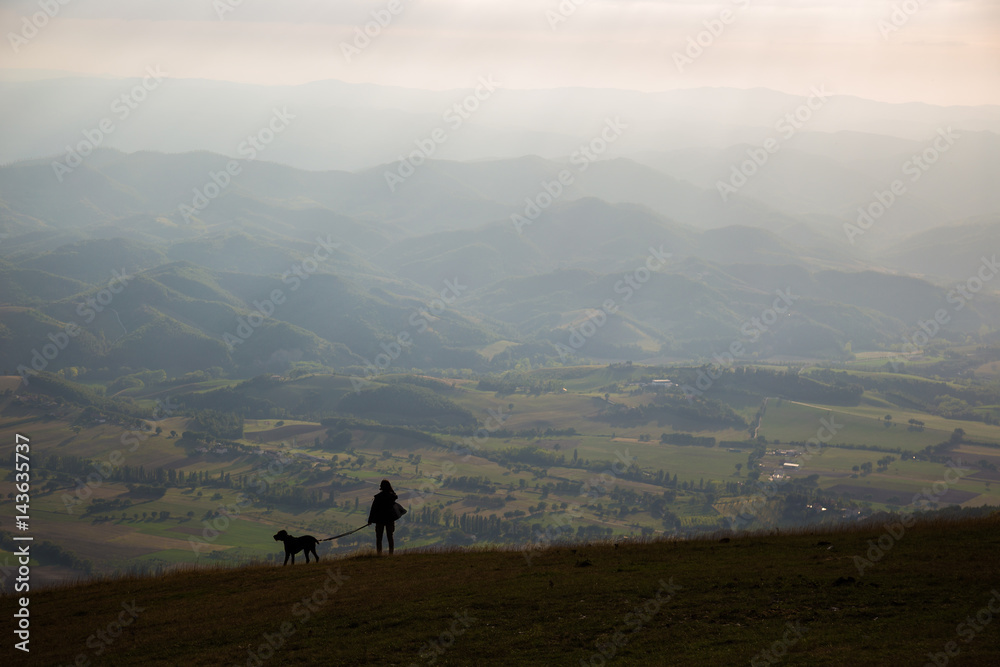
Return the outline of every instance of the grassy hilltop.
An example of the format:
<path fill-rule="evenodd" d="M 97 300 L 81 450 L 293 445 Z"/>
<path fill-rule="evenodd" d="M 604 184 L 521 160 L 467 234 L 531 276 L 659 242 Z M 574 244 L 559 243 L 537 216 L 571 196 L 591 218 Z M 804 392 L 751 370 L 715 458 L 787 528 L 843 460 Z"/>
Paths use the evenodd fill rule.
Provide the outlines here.
<path fill-rule="evenodd" d="M 647 665 L 653 664 L 920 665 L 932 660 L 965 666 L 997 664 L 999 626 L 988 606 L 998 607 L 1000 520 L 995 513 L 987 518 L 922 522 L 910 527 L 873 525 L 842 530 L 675 541 L 580 544 L 533 551 L 463 550 L 400 553 L 390 559 L 366 554 L 291 567 L 261 566 L 176 572 L 160 577 L 124 578 L 31 593 L 32 634 L 30 664 L 185 665 L 336 664 L 436 665 L 498 664 Z M 2 597 L 3 616 L 8 617 L 15 601 Z"/>

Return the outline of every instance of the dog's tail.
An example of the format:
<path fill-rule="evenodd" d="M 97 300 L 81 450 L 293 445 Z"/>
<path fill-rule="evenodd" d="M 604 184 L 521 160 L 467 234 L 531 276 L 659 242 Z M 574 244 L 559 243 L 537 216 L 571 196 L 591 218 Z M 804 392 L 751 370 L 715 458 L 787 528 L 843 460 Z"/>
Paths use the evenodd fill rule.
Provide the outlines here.
<path fill-rule="evenodd" d="M 365 525 L 350 531 L 317 541 L 323 542 L 321 541 L 328 541 L 340 538 L 353 533 L 361 530 L 370 524 L 365 524 Z"/>

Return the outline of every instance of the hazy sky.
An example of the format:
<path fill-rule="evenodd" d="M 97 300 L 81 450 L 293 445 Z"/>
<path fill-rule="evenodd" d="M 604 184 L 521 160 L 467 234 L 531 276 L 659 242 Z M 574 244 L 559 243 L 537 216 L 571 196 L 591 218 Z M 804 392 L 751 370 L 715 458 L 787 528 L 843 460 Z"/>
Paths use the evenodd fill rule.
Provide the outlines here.
<path fill-rule="evenodd" d="M 705 86 L 766 87 L 798 94 L 821 82 L 832 91 L 892 102 L 921 101 L 939 104 L 1000 104 L 1000 0 L 739 0 L 731 3 L 672 0 L 187 0 L 71 0 L 63 7 L 55 0 L 0 0 L 0 22 L 6 42 L 0 49 L 0 70 L 53 70 L 122 76 L 139 76 L 148 65 L 158 65 L 172 77 L 216 79 L 269 84 L 295 84 L 325 79 L 439 89 L 466 87 L 488 74 L 508 88 L 579 86 L 653 91 Z M 23 17 L 41 13 L 40 4 L 61 7 L 32 38 L 12 44 L 11 34 L 25 35 Z M 355 28 L 374 21 L 373 11 L 391 19 L 367 44 L 355 40 Z M 362 48 L 345 57 L 343 43 Z M 678 54 L 691 59 L 678 65 Z M 703 47 L 690 46 L 699 37 Z"/>

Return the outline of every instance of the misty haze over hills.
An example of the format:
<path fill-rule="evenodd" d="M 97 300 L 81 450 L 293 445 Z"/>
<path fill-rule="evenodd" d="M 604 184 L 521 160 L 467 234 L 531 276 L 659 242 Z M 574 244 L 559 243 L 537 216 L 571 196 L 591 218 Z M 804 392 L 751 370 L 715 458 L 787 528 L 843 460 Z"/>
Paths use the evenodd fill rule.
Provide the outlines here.
<path fill-rule="evenodd" d="M 141 79 L 75 78 L 0 82 L 0 120 L 11 125 L 27 110 L 37 109 L 38 122 L 4 138 L 0 162 L 69 155 L 67 148 L 85 141 L 82 128 L 94 132 L 103 118 L 113 122 L 114 131 L 101 135 L 101 145 L 126 152 L 155 151 L 173 154 L 200 151 L 286 164 L 299 169 L 356 172 L 351 188 L 366 188 L 386 202 L 385 219 L 408 214 L 417 196 L 438 206 L 440 199 L 480 196 L 504 207 L 537 193 L 541 181 L 559 170 L 539 160 L 504 165 L 502 161 L 533 156 L 579 168 L 591 156 L 580 150 L 596 139 L 609 119 L 618 119 L 623 128 L 596 158 L 622 157 L 646 166 L 594 164 L 588 174 L 580 170 L 564 197 L 597 196 L 611 202 L 641 203 L 677 221 L 699 227 L 745 224 L 780 231 L 808 223 L 817 232 L 846 237 L 835 222 L 855 222 L 858 209 L 899 178 L 912 187 L 863 240 L 868 247 L 898 236 L 999 211 L 1000 197 L 989 181 L 1000 147 L 1000 107 L 939 107 L 923 104 L 886 104 L 836 94 L 819 85 L 799 97 L 768 90 L 699 89 L 652 93 L 589 89 L 505 90 L 487 76 L 471 90 L 427 91 L 330 81 L 287 87 L 148 77 Z M 396 171 L 416 150 L 416 160 L 489 161 L 490 165 L 436 165 L 451 178 L 428 182 L 423 169 L 394 196 L 384 188 L 386 171 Z M 733 172 L 770 138 L 778 148 L 746 185 L 719 197 L 719 183 L 739 183 Z M 247 147 L 246 138 L 264 127 L 277 108 L 293 116 L 276 140 L 257 151 Z M 933 169 L 904 168 L 950 126 L 954 150 L 939 154 Z M 476 225 L 491 218 L 441 211 L 436 223 L 442 228 Z M 350 211 L 350 202 L 339 200 L 336 209 Z"/>
<path fill-rule="evenodd" d="M 5 140 L 0 157 L 0 225 L 6 302 L 4 366 L 24 365 L 41 330 L 72 319 L 76 305 L 110 279 L 109 266 L 136 276 L 134 284 L 80 338 L 110 366 L 131 366 L 153 332 L 169 328 L 201 352 L 187 360 L 158 361 L 173 372 L 216 365 L 242 374 L 308 360 L 334 369 L 361 366 L 401 333 L 421 329 L 399 367 L 501 369 L 523 356 L 537 363 L 568 361 L 557 346 L 610 301 L 620 307 L 574 360 L 699 359 L 727 346 L 780 290 L 792 289 L 799 301 L 784 319 L 746 340 L 751 357 L 842 359 L 852 350 L 890 350 L 955 293 L 949 282 L 967 280 L 1000 235 L 1000 191 L 992 181 L 1000 154 L 1000 108 L 886 104 L 829 94 L 820 86 L 800 97 L 767 90 L 699 89 L 650 94 L 602 90 L 504 90 L 486 77 L 471 91 L 425 91 L 327 81 L 292 88 L 150 78 L 144 80 L 80 78 L 1 83 L 0 121 L 34 107 L 44 122 Z M 955 340 L 1000 325 L 997 299 L 984 291 L 955 313 L 942 335 Z M 223 340 L 266 294 L 283 287 L 295 299 L 270 313 L 250 344 L 237 347 Z M 655 250 L 670 257 L 647 282 L 622 281 Z M 450 284 L 453 293 L 443 312 L 427 313 L 428 306 Z M 306 275 L 293 274 L 321 240 L 324 247 Z M 876 215 L 859 223 L 859 206 Z"/>
<path fill-rule="evenodd" d="M 234 156 L 240 143 L 265 122 L 275 107 L 287 108 L 296 120 L 264 159 L 304 169 L 359 170 L 391 162 L 411 151 L 415 140 L 442 126 L 450 136 L 433 157 L 460 161 L 533 155 L 550 158 L 570 155 L 611 117 L 619 117 L 629 126 L 612 151 L 616 155 L 706 148 L 719 150 L 783 135 L 774 126 L 810 98 L 814 113 L 783 121 L 799 135 L 789 146 L 816 155 L 849 163 L 903 155 L 948 125 L 970 132 L 1000 133 L 1000 106 L 942 107 L 919 103 L 890 104 L 841 95 L 818 84 L 796 96 L 766 89 L 703 88 L 652 93 L 599 89 L 512 90 L 487 75 L 468 90 L 430 91 L 325 80 L 298 86 L 259 86 L 213 81 L 161 78 L 146 76 L 149 92 L 136 101 L 107 144 L 124 151 L 153 150 L 173 153 L 200 150 Z M 125 112 L 121 101 L 111 114 L 112 104 L 144 80 L 73 77 L 32 81 L 0 81 L 0 119 L 7 122 L 26 109 L 37 109 L 43 122 L 5 138 L 0 160 L 8 161 L 63 153 L 65 145 L 79 140 L 81 129 L 95 125 L 100 118 Z M 455 107 L 478 89 L 480 99 L 461 111 Z M 148 67 L 149 73 L 162 73 L 158 67 Z"/>

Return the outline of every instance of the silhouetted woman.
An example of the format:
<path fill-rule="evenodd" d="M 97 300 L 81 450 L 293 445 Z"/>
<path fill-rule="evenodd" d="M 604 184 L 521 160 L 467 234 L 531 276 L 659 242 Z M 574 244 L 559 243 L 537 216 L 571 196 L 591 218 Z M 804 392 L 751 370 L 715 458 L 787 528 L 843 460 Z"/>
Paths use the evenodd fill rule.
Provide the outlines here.
<path fill-rule="evenodd" d="M 388 480 L 383 479 L 380 484 L 380 492 L 374 496 L 368 519 L 368 525 L 375 524 L 376 528 L 376 550 L 379 555 L 382 551 L 382 542 L 383 530 L 386 534 L 388 543 L 388 553 L 392 555 L 394 548 L 394 541 L 393 537 L 394 525 L 396 518 L 395 503 L 398 497 Z"/>

